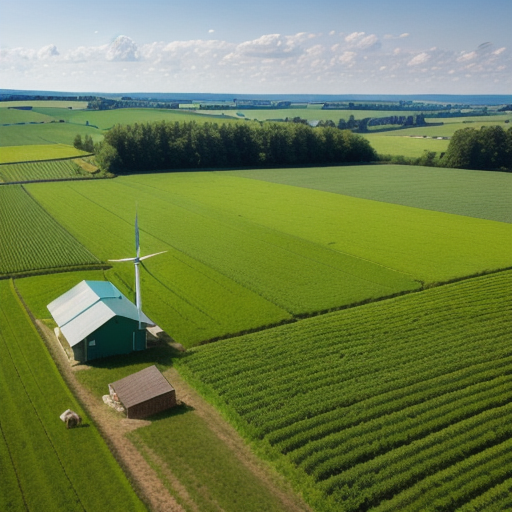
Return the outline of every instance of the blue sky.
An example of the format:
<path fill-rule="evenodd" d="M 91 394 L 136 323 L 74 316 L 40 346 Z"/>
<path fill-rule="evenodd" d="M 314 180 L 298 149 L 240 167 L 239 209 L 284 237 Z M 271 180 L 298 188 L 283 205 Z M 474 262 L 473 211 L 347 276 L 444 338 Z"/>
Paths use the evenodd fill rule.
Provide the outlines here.
<path fill-rule="evenodd" d="M 489 0 L 485 2 L 454 0 L 373 0 L 347 1 L 261 0 L 257 2 L 189 0 L 185 2 L 150 0 L 143 2 L 112 0 L 77 2 L 58 0 L 0 0 L 0 72 L 2 88 L 119 92 L 186 92 L 342 94 L 509 94 L 512 90 L 512 0 Z"/>

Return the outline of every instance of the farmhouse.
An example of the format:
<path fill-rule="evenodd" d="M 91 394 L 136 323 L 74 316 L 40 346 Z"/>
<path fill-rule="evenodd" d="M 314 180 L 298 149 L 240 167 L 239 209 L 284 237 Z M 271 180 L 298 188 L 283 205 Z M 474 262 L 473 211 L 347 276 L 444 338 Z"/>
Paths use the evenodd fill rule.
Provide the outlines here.
<path fill-rule="evenodd" d="M 117 381 L 113 383 L 109 384 L 109 391 L 112 398 L 115 402 L 120 402 L 127 412 L 127 418 L 134 419 L 141 419 L 176 406 L 176 394 L 174 389 L 158 369 L 153 365 Z"/>
<path fill-rule="evenodd" d="M 83 281 L 50 303 L 47 307 L 73 351 L 75 361 L 84 362 L 113 355 L 128 353 L 146 348 L 146 327 L 153 324 L 149 318 L 141 312 L 140 323 L 137 307 L 130 301 L 111 283 L 107 281 Z"/>

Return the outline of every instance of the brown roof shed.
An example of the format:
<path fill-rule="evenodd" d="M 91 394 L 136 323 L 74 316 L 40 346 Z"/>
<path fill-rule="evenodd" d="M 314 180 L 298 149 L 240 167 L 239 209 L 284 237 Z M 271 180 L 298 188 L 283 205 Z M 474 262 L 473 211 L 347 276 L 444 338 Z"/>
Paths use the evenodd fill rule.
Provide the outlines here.
<path fill-rule="evenodd" d="M 175 390 L 158 369 L 154 365 L 128 376 L 113 383 L 109 384 L 111 394 L 115 393 L 127 412 L 127 418 L 136 419 L 144 418 L 170 408 L 176 405 L 176 397 Z"/>

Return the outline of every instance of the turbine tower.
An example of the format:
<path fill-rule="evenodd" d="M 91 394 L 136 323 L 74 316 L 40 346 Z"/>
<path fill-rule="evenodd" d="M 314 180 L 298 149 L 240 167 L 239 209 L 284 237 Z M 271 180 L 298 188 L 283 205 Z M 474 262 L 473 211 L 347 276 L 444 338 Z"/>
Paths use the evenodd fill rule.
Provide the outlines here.
<path fill-rule="evenodd" d="M 113 262 L 125 262 L 129 261 L 134 262 L 135 269 L 136 305 L 138 312 L 139 329 L 141 329 L 141 318 L 142 306 L 140 286 L 140 270 L 139 268 L 140 262 L 151 257 L 168 252 L 164 251 L 141 257 L 140 256 L 139 234 L 137 214 L 136 212 L 135 225 L 135 235 L 136 257 L 132 258 L 127 258 L 115 260 L 107 260 Z"/>

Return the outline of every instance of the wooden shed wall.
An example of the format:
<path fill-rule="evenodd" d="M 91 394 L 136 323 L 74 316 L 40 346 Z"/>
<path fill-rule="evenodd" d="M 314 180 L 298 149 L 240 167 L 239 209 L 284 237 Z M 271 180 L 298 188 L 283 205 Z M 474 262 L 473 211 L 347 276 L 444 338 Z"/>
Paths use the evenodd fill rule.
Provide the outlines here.
<path fill-rule="evenodd" d="M 132 419 L 141 419 L 163 411 L 175 406 L 176 404 L 176 394 L 175 389 L 166 393 L 131 407 L 127 409 L 127 418 Z"/>

